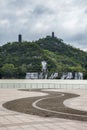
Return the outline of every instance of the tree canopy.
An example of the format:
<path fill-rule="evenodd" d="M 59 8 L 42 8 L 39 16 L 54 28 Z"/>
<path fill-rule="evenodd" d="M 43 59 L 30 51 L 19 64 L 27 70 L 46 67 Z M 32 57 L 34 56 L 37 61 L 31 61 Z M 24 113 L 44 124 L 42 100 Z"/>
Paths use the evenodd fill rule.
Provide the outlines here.
<path fill-rule="evenodd" d="M 87 71 L 87 52 L 85 52 L 79 49 L 73 47 L 64 43 L 62 39 L 54 37 L 53 39 L 51 36 L 46 36 L 48 37 L 40 39 L 37 41 L 29 42 L 25 41 L 21 43 L 16 42 L 10 43 L 8 43 L 0 47 L 0 78 L 25 78 L 26 72 L 41 72 L 41 61 L 44 60 L 47 62 L 48 66 L 48 71 L 49 73 L 53 72 L 57 72 L 62 73 L 60 72 L 65 72 L 72 71 L 70 72 L 77 71 L 84 72 L 85 77 L 86 79 Z"/>

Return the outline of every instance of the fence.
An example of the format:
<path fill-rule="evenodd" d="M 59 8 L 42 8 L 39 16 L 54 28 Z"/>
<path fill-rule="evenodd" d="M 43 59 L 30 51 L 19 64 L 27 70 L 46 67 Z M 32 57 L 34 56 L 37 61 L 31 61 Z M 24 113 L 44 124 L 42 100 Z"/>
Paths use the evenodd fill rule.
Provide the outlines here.
<path fill-rule="evenodd" d="M 12 80 L 0 80 L 0 88 L 9 88 L 24 89 L 35 89 L 50 88 L 55 88 L 64 89 L 62 88 L 67 89 L 87 89 L 87 80 L 33 80 L 23 79 L 19 80 L 18 78 L 18 80 L 14 79 Z"/>

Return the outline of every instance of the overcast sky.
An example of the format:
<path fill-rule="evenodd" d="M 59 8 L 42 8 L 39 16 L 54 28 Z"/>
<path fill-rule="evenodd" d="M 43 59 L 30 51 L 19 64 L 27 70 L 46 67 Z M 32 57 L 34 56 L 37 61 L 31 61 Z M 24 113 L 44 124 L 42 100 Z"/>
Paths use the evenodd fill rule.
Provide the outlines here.
<path fill-rule="evenodd" d="M 62 39 L 69 44 L 82 49 L 87 50 L 87 0 L 0 0 L 0 45 L 4 44 L 7 42 L 17 41 L 17 36 L 18 34 L 22 34 L 23 36 L 23 40 L 27 40 L 29 41 L 36 40 L 47 35 L 51 35 L 51 32 L 54 31 L 56 36 Z"/>

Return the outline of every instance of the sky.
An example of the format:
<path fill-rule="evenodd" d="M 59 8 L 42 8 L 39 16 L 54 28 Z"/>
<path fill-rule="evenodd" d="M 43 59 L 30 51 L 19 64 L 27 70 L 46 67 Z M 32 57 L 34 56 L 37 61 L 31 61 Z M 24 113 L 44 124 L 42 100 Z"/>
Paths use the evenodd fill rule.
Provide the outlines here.
<path fill-rule="evenodd" d="M 46 37 L 47 35 L 51 35 L 52 32 L 55 32 L 55 36 L 59 38 L 63 39 L 64 42 L 73 46 L 84 50 L 87 51 L 87 0 L 0 0 L 0 45 L 2 45 L 8 42 L 10 42 L 17 41 L 18 37 L 18 34 L 22 34 L 24 42 L 25 41 L 32 41 L 37 40 L 40 38 Z"/>

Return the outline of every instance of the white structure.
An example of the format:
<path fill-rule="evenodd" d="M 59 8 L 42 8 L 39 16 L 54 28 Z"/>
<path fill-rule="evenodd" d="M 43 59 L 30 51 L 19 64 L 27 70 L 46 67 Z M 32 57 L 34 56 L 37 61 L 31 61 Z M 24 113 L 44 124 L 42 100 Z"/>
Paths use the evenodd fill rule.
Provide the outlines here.
<path fill-rule="evenodd" d="M 66 78 L 67 79 L 72 79 L 73 77 L 72 72 L 68 72 Z"/>
<path fill-rule="evenodd" d="M 63 72 L 61 79 L 66 79 L 66 73 Z"/>
<path fill-rule="evenodd" d="M 52 73 L 50 77 L 48 78 L 50 79 L 54 79 L 58 77 L 58 73 Z"/>
<path fill-rule="evenodd" d="M 73 76 L 72 72 L 67 72 L 69 73 L 63 73 L 61 79 L 78 79 L 76 80 L 81 79 L 83 79 L 83 73 L 79 72 L 75 72 L 75 75 Z"/>
<path fill-rule="evenodd" d="M 42 66 L 42 71 L 43 79 L 47 79 L 48 75 L 47 74 L 47 62 L 45 61 L 43 61 L 41 62 Z"/>
<path fill-rule="evenodd" d="M 83 73 L 79 72 L 78 73 L 78 79 L 83 79 Z"/>
<path fill-rule="evenodd" d="M 75 75 L 75 79 L 78 79 L 78 73 L 76 71 Z"/>
<path fill-rule="evenodd" d="M 41 62 L 42 66 L 42 72 L 47 70 L 47 62 L 45 61 L 43 61 Z"/>
<path fill-rule="evenodd" d="M 35 73 L 36 72 L 32 73 L 26 73 L 26 79 L 38 79 L 39 76 L 37 72 Z"/>
<path fill-rule="evenodd" d="M 75 79 L 83 79 L 83 73 L 79 72 L 77 73 L 76 71 L 75 75 Z"/>

